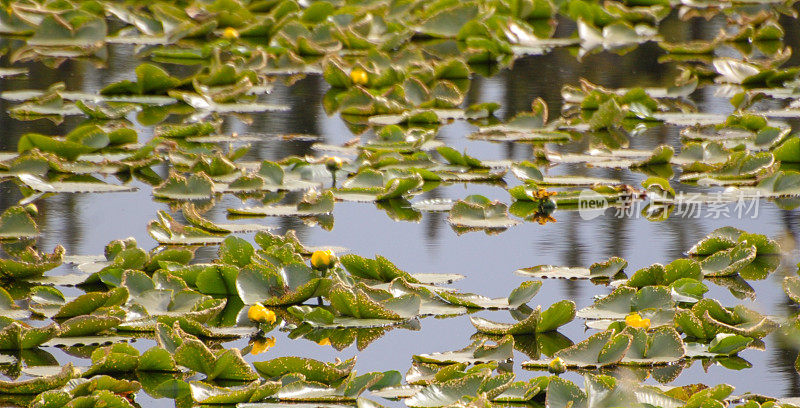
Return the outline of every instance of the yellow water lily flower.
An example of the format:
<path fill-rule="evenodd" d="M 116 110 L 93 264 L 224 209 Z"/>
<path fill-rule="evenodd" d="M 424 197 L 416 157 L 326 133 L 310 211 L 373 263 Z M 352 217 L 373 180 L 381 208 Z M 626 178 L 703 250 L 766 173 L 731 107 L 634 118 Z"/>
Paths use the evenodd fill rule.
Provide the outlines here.
<path fill-rule="evenodd" d="M 234 39 L 239 38 L 240 34 L 239 33 L 235 28 L 231 27 L 227 27 L 223 32 L 223 38 L 230 40 Z"/>
<path fill-rule="evenodd" d="M 338 170 L 342 168 L 343 162 L 341 158 L 333 156 L 335 157 L 329 157 L 325 159 L 325 165 L 328 170 L 332 172 Z"/>
<path fill-rule="evenodd" d="M 548 366 L 548 371 L 555 374 L 560 374 L 566 371 L 566 365 L 563 360 L 559 357 L 557 357 L 552 360 L 551 361 Z"/>
<path fill-rule="evenodd" d="M 551 222 L 555 223 L 556 219 L 550 215 L 541 213 L 537 213 L 530 217 L 531 221 L 534 221 L 541 225 L 544 225 Z"/>
<path fill-rule="evenodd" d="M 320 250 L 312 253 L 311 260 L 311 264 L 313 268 L 320 270 L 325 270 L 333 267 L 337 260 L 332 250 Z"/>
<path fill-rule="evenodd" d="M 274 337 L 270 337 L 265 339 L 260 338 L 255 340 L 251 343 L 252 347 L 251 348 L 251 354 L 256 355 L 269 350 L 272 347 L 274 347 L 276 342 Z"/>
<path fill-rule="evenodd" d="M 330 345 L 331 344 L 329 338 L 324 338 L 319 341 L 316 343 L 322 346 Z"/>
<path fill-rule="evenodd" d="M 275 323 L 276 319 L 276 315 L 273 311 L 268 309 L 260 304 L 255 304 L 249 308 L 248 313 L 248 318 L 253 321 L 260 323 Z"/>
<path fill-rule="evenodd" d="M 352 82 L 355 84 L 362 85 L 366 85 L 368 82 L 368 76 L 367 74 L 364 70 L 360 69 L 354 69 L 350 74 Z"/>
<path fill-rule="evenodd" d="M 633 313 L 626 316 L 625 321 L 626 325 L 630 327 L 648 329 L 650 326 L 650 318 L 643 318 L 637 313 Z"/>
<path fill-rule="evenodd" d="M 539 188 L 531 193 L 532 197 L 540 200 L 548 198 L 556 194 L 556 192 L 549 191 L 543 188 Z"/>

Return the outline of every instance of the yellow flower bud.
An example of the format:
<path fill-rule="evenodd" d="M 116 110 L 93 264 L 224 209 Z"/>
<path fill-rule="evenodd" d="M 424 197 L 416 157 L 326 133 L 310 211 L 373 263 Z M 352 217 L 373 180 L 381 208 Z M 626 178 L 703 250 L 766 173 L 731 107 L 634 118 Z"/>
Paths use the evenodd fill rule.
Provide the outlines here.
<path fill-rule="evenodd" d="M 275 346 L 275 337 L 271 337 L 264 339 L 261 338 L 255 339 L 251 344 L 251 354 L 255 355 L 269 350 L 270 348 Z"/>
<path fill-rule="evenodd" d="M 234 39 L 239 38 L 240 34 L 239 33 L 235 28 L 231 27 L 227 27 L 223 32 L 223 38 L 230 40 Z"/>
<path fill-rule="evenodd" d="M 643 318 L 637 313 L 633 313 L 626 316 L 625 321 L 626 325 L 630 327 L 637 328 L 641 328 L 648 329 L 650 326 L 650 318 Z"/>
<path fill-rule="evenodd" d="M 311 260 L 311 264 L 313 268 L 320 270 L 325 270 L 330 268 L 334 266 L 337 259 L 332 250 L 325 250 L 323 251 L 316 251 L 312 253 Z"/>
<path fill-rule="evenodd" d="M 354 84 L 362 85 L 366 85 L 368 82 L 368 76 L 367 74 L 364 70 L 360 69 L 356 69 L 350 72 L 351 79 Z"/>
<path fill-rule="evenodd" d="M 248 318 L 254 322 L 263 323 L 275 323 L 276 319 L 276 315 L 273 311 L 268 309 L 260 304 L 255 304 L 249 308 L 248 313 Z"/>
<path fill-rule="evenodd" d="M 326 158 L 325 163 L 326 168 L 330 171 L 332 172 L 341 169 L 343 164 L 342 160 L 338 157 L 333 156 L 335 157 L 330 157 Z"/>
<path fill-rule="evenodd" d="M 38 208 L 34 203 L 30 203 L 24 206 L 24 210 L 31 216 L 38 216 L 39 212 L 38 213 Z"/>
<path fill-rule="evenodd" d="M 330 345 L 330 341 L 329 338 L 324 338 L 319 341 L 316 343 L 322 346 Z"/>
<path fill-rule="evenodd" d="M 559 357 L 557 357 L 552 360 L 551 361 L 548 366 L 548 371 L 551 373 L 556 374 L 560 374 L 565 372 L 566 370 L 566 365 L 563 360 Z"/>

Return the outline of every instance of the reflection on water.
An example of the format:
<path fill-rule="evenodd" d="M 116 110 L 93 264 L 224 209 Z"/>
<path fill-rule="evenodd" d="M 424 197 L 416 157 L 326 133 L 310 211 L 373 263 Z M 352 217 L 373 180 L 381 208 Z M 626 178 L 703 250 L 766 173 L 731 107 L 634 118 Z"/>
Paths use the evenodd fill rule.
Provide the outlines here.
<path fill-rule="evenodd" d="M 275 226 L 280 234 L 291 229 L 307 244 L 343 246 L 362 256 L 384 255 L 403 269 L 418 273 L 461 273 L 467 278 L 456 284 L 460 289 L 492 296 L 505 296 L 523 280 L 513 273 L 516 269 L 541 264 L 584 266 L 616 255 L 628 259 L 631 271 L 655 262 L 666 263 L 681 256 L 698 240 L 717 227 L 733 224 L 750 232 L 765 234 L 786 244 L 785 266 L 765 281 L 752 283 L 759 297 L 753 301 L 737 301 L 725 288 L 712 285 L 709 295 L 730 303 L 740 303 L 769 314 L 787 314 L 790 307 L 780 286 L 781 277 L 796 272 L 797 253 L 794 244 L 800 236 L 796 211 L 783 210 L 763 200 L 756 219 L 670 218 L 662 222 L 651 222 L 642 217 L 615 217 L 611 212 L 592 220 L 584 220 L 575 212 L 555 212 L 556 223 L 541 225 L 526 222 L 499 235 L 472 233 L 458 236 L 447 223 L 444 213 L 422 213 L 420 222 L 395 222 L 373 204 L 337 203 L 334 214 L 335 222 L 332 231 L 307 226 L 302 220 L 287 217 L 258 220 Z M 530 109 L 533 98 L 542 97 L 555 117 L 562 107 L 561 89 L 565 85 L 577 85 L 581 78 L 606 87 L 667 86 L 679 72 L 673 64 L 657 62 L 663 52 L 651 42 L 623 55 L 602 52 L 576 60 L 575 50 L 563 49 L 517 61 L 513 67 L 489 78 L 475 77 L 464 105 L 495 100 L 503 105 L 499 115 L 506 118 Z M 48 250 L 61 243 L 70 254 L 98 254 L 109 240 L 133 236 L 144 247 L 156 244 L 146 233 L 146 224 L 168 206 L 151 200 L 149 186 L 133 183 L 141 188 L 135 193 L 59 195 L 39 200 L 40 246 Z M 265 101 L 290 106 L 290 111 L 251 116 L 251 123 L 231 117 L 224 121 L 224 131 L 261 135 L 265 140 L 254 143 L 244 160 L 274 160 L 290 155 L 320 155 L 311 149 L 314 139 L 283 140 L 275 135 L 308 133 L 329 144 L 341 144 L 357 136 L 339 116 L 326 116 L 321 101 L 328 87 L 322 78 L 313 75 L 287 85 L 279 80 Z M 290 341 L 285 333 L 274 333 L 278 344 L 269 351 L 269 356 L 296 354 L 326 360 L 359 355 L 358 368 L 361 372 L 408 368 L 413 354 L 459 349 L 469 343 L 474 330 L 467 319 L 427 319 L 421 322 L 420 332 L 397 328 L 358 353 L 354 345 L 340 352 L 304 340 Z M 800 396 L 800 381 L 793 365 L 797 346 L 767 336 L 767 351 L 746 351 L 741 354 L 754 365 L 738 374 L 716 365 L 705 370 L 699 362 L 683 370 L 675 384 L 702 382 L 730 382 L 740 392 L 750 391 L 779 396 Z M 131 76 L 137 63 L 131 46 L 109 46 L 105 70 L 84 61 L 66 61 L 56 70 L 28 63 L 29 77 L 0 80 L 3 90 L 35 88 L 58 81 L 65 82 L 68 89 L 95 92 L 104 85 Z M 467 140 L 472 127 L 464 122 L 444 126 L 438 136 L 450 145 L 482 159 L 530 159 L 534 149 L 525 145 Z M 5 114 L 11 103 L 0 100 L 0 150 L 15 150 L 19 135 L 28 132 L 63 135 L 81 119 L 69 118 L 59 125 L 43 120 L 28 122 L 15 121 Z M 548 281 L 533 302 L 546 305 L 567 297 L 582 307 L 591 304 L 595 293 L 611 290 L 580 281 Z M 714 38 L 724 21 L 719 16 L 709 23 L 695 26 L 669 19 L 662 24 L 662 35 L 673 41 Z M 472 193 L 509 202 L 507 190 L 489 185 L 456 184 L 423 194 L 422 199 L 461 198 Z M 676 128 L 660 125 L 630 139 L 631 148 L 648 148 L 662 144 L 680 147 L 680 137 Z M 698 107 L 709 112 L 728 113 L 732 109 L 726 98 L 715 97 L 715 87 L 706 87 L 691 97 Z M 636 186 L 644 177 L 625 170 L 574 167 L 570 174 L 616 178 Z M 22 198 L 14 185 L 0 182 L 0 212 Z M 586 337 L 582 321 L 576 320 L 561 331 L 575 342 Z M 229 196 L 206 215 L 213 220 L 225 220 L 225 208 L 239 204 Z M 798 44 L 800 27 L 784 23 L 787 43 Z M 216 247 L 198 249 L 197 262 L 214 259 Z M 524 371 L 518 364 L 527 358 L 518 353 L 514 369 L 522 379 L 538 374 Z M 481 312 L 491 319 L 510 321 L 505 312 Z M 54 350 L 60 362 L 77 358 Z M 581 150 L 594 142 L 588 137 L 578 142 Z M 567 166 L 548 169 L 553 174 L 565 173 Z M 237 347 L 247 346 L 246 338 L 230 343 Z M 139 341 L 136 346 L 146 350 L 150 341 Z M 680 191 L 694 191 L 691 186 L 677 186 Z M 552 146 L 564 152 L 576 147 Z M 798 64 L 800 56 L 793 56 L 791 63 Z M 152 134 L 151 129 L 141 129 L 144 135 Z M 250 361 L 268 358 L 249 356 Z"/>

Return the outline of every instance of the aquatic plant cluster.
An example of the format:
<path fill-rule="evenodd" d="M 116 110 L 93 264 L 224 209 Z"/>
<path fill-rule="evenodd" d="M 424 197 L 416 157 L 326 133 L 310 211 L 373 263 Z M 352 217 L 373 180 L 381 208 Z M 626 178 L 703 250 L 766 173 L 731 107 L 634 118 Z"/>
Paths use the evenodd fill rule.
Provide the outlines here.
<path fill-rule="evenodd" d="M 740 369 L 750 366 L 738 352 L 766 347 L 762 339 L 773 332 L 800 349 L 800 315 L 773 316 L 705 296 L 711 284 L 727 288 L 736 299 L 755 299 L 752 281 L 765 279 L 779 267 L 784 252 L 775 240 L 730 226 L 714 230 L 679 259 L 634 270 L 618 256 L 583 267 L 540 265 L 515 271 L 527 280 L 501 299 L 460 291 L 451 285 L 462 275 L 406 272 L 382 255 L 367 258 L 340 248 L 307 246 L 292 232 L 274 234 L 260 217 L 290 217 L 330 230 L 337 202 L 373 203 L 396 221 L 418 221 L 424 212 L 443 212 L 455 232 L 498 234 L 522 222 L 553 223 L 559 211 L 579 210 L 587 196 L 617 209 L 646 202 L 642 215 L 655 222 L 667 219 L 681 206 L 674 184 L 695 186 L 700 201 L 757 197 L 792 210 L 800 197 L 800 139 L 783 120 L 800 117 L 797 101 L 800 69 L 785 66 L 793 51 L 783 43 L 784 23 L 798 24 L 793 0 L 696 1 L 654 0 L 327 1 L 255 0 L 176 1 L 4 0 L 0 9 L 3 62 L 0 80 L 26 75 L 25 63 L 55 68 L 72 59 L 100 60 L 110 44 L 134 45 L 140 62 L 133 77 L 106 84 L 94 94 L 70 89 L 61 81 L 39 89 L 4 91 L 0 96 L 14 104 L 7 113 L 17 120 L 63 122 L 68 116 L 86 119 L 62 134 L 25 133 L 14 151 L 0 152 L 0 179 L 14 184 L 24 198 L 0 214 L 0 351 L 0 399 L 4 404 L 38 407 L 131 407 L 140 395 L 174 400 L 176 406 L 217 405 L 263 408 L 289 403 L 370 408 L 400 401 L 408 407 L 482 406 L 526 404 L 554 407 L 788 407 L 800 405 L 796 399 L 735 393 L 727 384 L 670 385 L 683 368 L 694 363 Z M 464 106 L 472 77 L 493 75 L 523 57 L 567 47 L 578 59 L 597 52 L 625 53 L 652 41 L 682 70 L 667 88 L 610 89 L 585 81 L 562 88 L 563 110 L 554 116 L 543 99 L 532 100 L 530 110 L 501 120 L 497 102 Z M 132 179 L 151 186 L 154 199 L 169 204 L 146 227 L 157 248 L 141 248 L 134 238 L 110 241 L 102 255 L 69 254 L 59 245 L 51 252 L 40 250 L 37 201 L 56 194 L 120 193 L 133 190 Z M 291 84 L 307 75 L 321 76 L 331 86 L 323 99 L 324 112 L 340 115 L 360 138 L 344 145 L 314 144 L 319 156 L 288 156 L 278 161 L 247 161 L 248 144 L 258 137 L 221 132 L 223 119 L 288 109 L 267 101 L 276 83 Z M 355 359 L 327 362 L 299 356 L 269 358 L 273 330 L 342 350 L 354 344 L 359 351 L 394 329 L 414 328 L 425 318 L 460 318 L 479 310 L 509 310 L 514 324 L 468 316 L 476 332 L 464 349 L 415 355 L 409 366 L 383 372 L 355 373 Z M 437 138 L 439 128 L 458 120 L 474 127 L 468 139 L 531 146 L 528 161 L 488 161 L 460 152 Z M 546 306 L 532 303 L 547 279 L 581 279 L 611 290 L 583 309 L 568 298 Z M 724 17 L 725 29 L 708 41 L 672 42 L 659 32 L 659 23 L 672 14 L 683 20 Z M 458 200 L 414 200 L 415 196 L 455 183 L 500 185 L 514 179 L 507 203 L 472 194 Z M 629 170 L 646 176 L 640 187 L 605 178 L 547 174 L 558 164 Z M 665 144 L 650 150 L 629 149 L 629 140 L 663 124 L 681 128 L 681 149 Z M 712 84 L 719 86 L 735 111 L 728 116 L 701 112 L 686 97 Z M 204 215 L 225 196 L 241 203 L 226 207 L 231 223 L 218 223 Z M 558 328 L 580 318 L 591 332 L 585 339 L 567 339 Z M 517 354 L 527 356 L 522 368 L 549 373 L 518 381 L 509 363 Z M 782 280 L 787 299 L 800 304 L 800 276 Z M 592 148 L 571 154 L 551 149 L 588 137 Z M 56 347 L 88 363 L 60 363 L 45 350 Z M 218 245 L 215 260 L 195 262 L 197 247 Z M 129 343 L 140 337 L 157 343 L 143 352 Z M 246 348 L 222 347 L 221 342 L 248 337 Z M 578 385 L 560 374 L 582 373 L 585 382 Z M 721 57 L 714 53 L 721 45 L 736 51 Z M 252 364 L 243 358 L 246 353 L 265 357 Z M 168 176 L 160 176 L 155 166 L 168 166 Z M 790 101 L 777 107 L 761 101 Z"/>

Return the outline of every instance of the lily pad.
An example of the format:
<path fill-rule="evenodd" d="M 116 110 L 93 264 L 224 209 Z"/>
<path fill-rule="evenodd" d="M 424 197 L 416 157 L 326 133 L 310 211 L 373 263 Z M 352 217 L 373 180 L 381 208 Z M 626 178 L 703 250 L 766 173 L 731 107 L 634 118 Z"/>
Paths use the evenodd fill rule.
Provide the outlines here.
<path fill-rule="evenodd" d="M 554 356 L 561 359 L 567 367 L 603 367 L 617 364 L 621 362 L 630 348 L 633 340 L 629 334 L 617 333 L 612 329 L 592 335 L 587 339 L 570 347 L 557 351 Z M 548 366 L 549 361 L 529 361 L 523 363 L 523 367 L 527 368 L 544 367 Z"/>
<path fill-rule="evenodd" d="M 480 295 L 469 293 L 454 292 L 449 290 L 436 290 L 437 294 L 449 303 L 470 308 L 483 309 L 516 309 L 528 302 L 537 294 L 542 285 L 542 281 L 526 281 L 516 288 L 505 298 L 490 298 Z"/>
<path fill-rule="evenodd" d="M 35 221 L 23 207 L 17 206 L 7 208 L 0 216 L 0 240 L 6 239 L 29 238 L 36 238 L 39 234 L 39 230 Z"/>
<path fill-rule="evenodd" d="M 229 213 L 237 215 L 252 215 L 275 216 L 313 216 L 329 214 L 333 211 L 335 201 L 333 193 L 329 191 L 319 192 L 311 189 L 303 198 L 300 202 L 295 205 L 277 205 L 254 207 L 249 207 L 241 209 L 228 209 Z"/>
<path fill-rule="evenodd" d="M 453 226 L 464 228 L 493 229 L 505 229 L 511 226 L 518 224 L 518 221 L 509 218 L 507 205 L 496 201 L 491 201 L 486 197 L 478 195 L 472 195 L 456 202 L 450 211 L 448 220 Z"/>
<path fill-rule="evenodd" d="M 547 309 L 543 311 L 537 306 L 528 317 L 516 323 L 512 324 L 497 323 L 478 317 L 470 317 L 470 321 L 476 328 L 479 332 L 498 335 L 515 335 L 541 333 L 554 330 L 574 319 L 576 310 L 574 302 L 567 300 L 563 300 L 552 305 Z"/>
<path fill-rule="evenodd" d="M 210 232 L 202 229 L 180 224 L 176 221 L 166 211 L 159 211 L 157 220 L 151 221 L 148 225 L 148 233 L 158 242 L 162 244 L 175 245 L 219 244 L 224 240 L 224 235 Z"/>
<path fill-rule="evenodd" d="M 478 340 L 466 347 L 460 350 L 447 352 L 416 355 L 413 356 L 414 361 L 437 364 L 471 363 L 494 362 L 507 362 L 511 360 L 513 356 L 513 349 L 514 341 L 512 336 L 505 336 L 494 345 L 488 344 L 486 340 Z"/>
<path fill-rule="evenodd" d="M 627 261 L 618 257 L 613 257 L 606 261 L 594 263 L 589 268 L 577 267 L 563 267 L 548 265 L 541 265 L 517 270 L 516 274 L 537 278 L 579 279 L 610 279 L 621 273 L 623 269 L 627 266 Z"/>
<path fill-rule="evenodd" d="M 300 263 L 291 263 L 278 270 L 268 267 L 253 265 L 242 268 L 236 278 L 236 288 L 243 302 L 248 305 L 259 303 L 263 303 L 267 305 L 284 305 L 299 304 L 309 299 L 321 291 L 328 283 L 309 267 Z"/>

